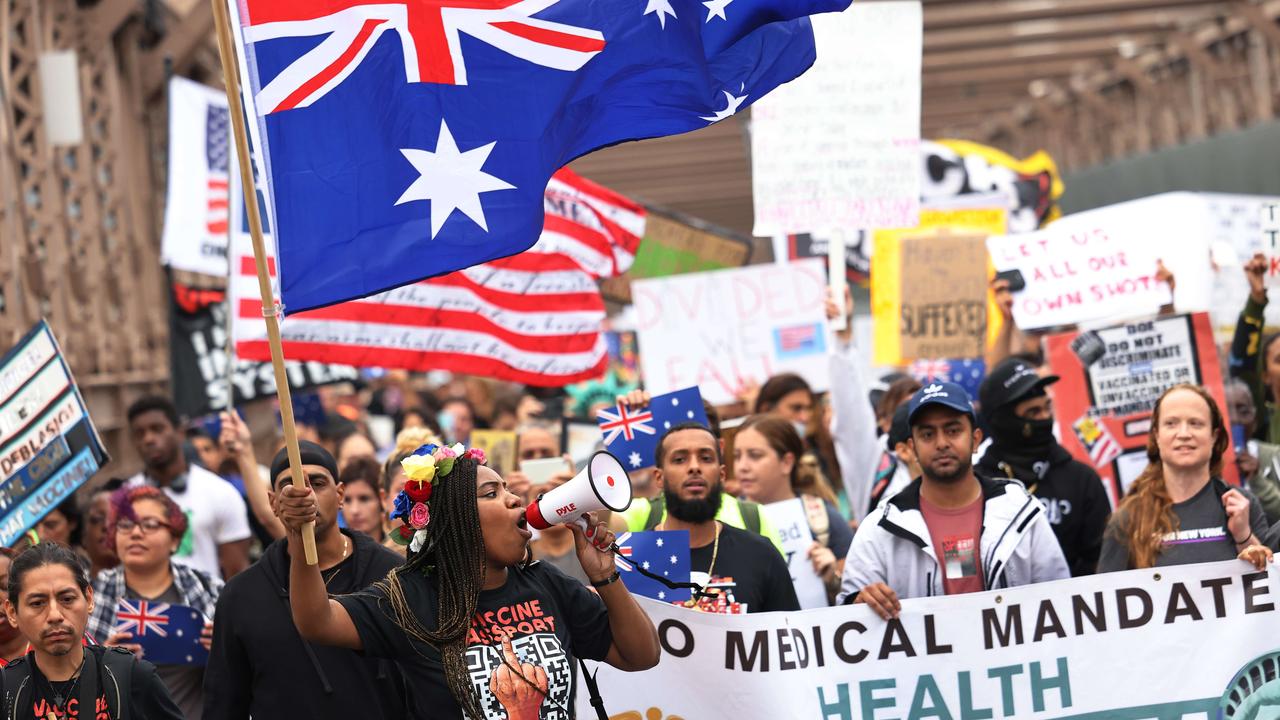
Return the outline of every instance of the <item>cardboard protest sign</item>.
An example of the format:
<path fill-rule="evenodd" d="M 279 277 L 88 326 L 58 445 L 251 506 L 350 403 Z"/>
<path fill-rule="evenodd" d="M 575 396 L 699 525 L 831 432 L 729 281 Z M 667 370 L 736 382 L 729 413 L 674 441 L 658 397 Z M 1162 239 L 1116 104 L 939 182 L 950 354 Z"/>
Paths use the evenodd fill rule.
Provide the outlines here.
<path fill-rule="evenodd" d="M 751 143 L 755 236 L 882 227 L 915 226 L 920 204 L 920 133 L 922 34 L 922 12 L 920 2 L 855 3 L 843 12 L 818 15 L 812 19 L 818 59 L 808 72 L 757 101 L 752 110 Z"/>
<path fill-rule="evenodd" d="M 219 290 L 196 290 L 175 282 L 172 287 L 170 321 L 170 350 L 175 404 L 180 414 L 186 417 L 197 417 L 227 409 L 227 329 L 225 294 Z M 231 378 L 235 406 L 276 395 L 275 378 L 271 363 L 237 359 Z M 291 389 L 302 390 L 332 383 L 357 380 L 359 376 L 358 370 L 350 366 L 312 362 L 288 361 L 286 367 Z"/>
<path fill-rule="evenodd" d="M 802 500 L 798 497 L 788 500 L 764 505 L 763 509 L 778 532 L 791 577 L 801 609 L 829 607 L 826 590 L 821 579 L 814 570 L 808 552 L 814 541 Z"/>
<path fill-rule="evenodd" d="M 1090 331 L 1055 334 L 1046 339 L 1047 360 L 1060 380 L 1052 389 L 1059 434 L 1063 446 L 1079 460 L 1095 468 L 1107 484 L 1114 505 L 1147 463 L 1146 450 L 1151 412 L 1162 392 L 1179 383 L 1199 384 L 1209 391 L 1221 408 L 1226 408 L 1222 374 L 1208 314 L 1198 313 L 1123 324 Z M 1233 447 L 1228 446 L 1224 460 L 1224 477 L 1229 483 L 1238 484 Z"/>
<path fill-rule="evenodd" d="M 1173 302 L 1170 287 L 1155 278 L 1161 240 L 1137 214 L 1113 214 L 1107 217 L 1074 216 L 1062 220 L 1045 230 L 1018 235 L 994 236 L 987 241 L 992 261 L 998 271 L 1019 271 L 1025 282 L 1025 289 L 1014 294 L 1013 316 L 1019 328 L 1029 330 L 1112 319 L 1117 320 L 1156 314 L 1163 305 Z"/>
<path fill-rule="evenodd" d="M 657 395 L 696 385 L 713 405 L 734 402 L 740 389 L 750 382 L 760 383 L 780 372 L 797 372 L 819 393 L 828 389 L 827 349 L 832 345 L 825 313 L 825 264 L 815 259 L 782 265 L 767 265 L 638 281 L 632 284 L 642 371 L 648 391 Z"/>
<path fill-rule="evenodd" d="M 917 359 L 981 357 L 993 321 L 998 319 L 998 313 L 989 304 L 987 283 L 989 264 L 984 243 L 986 236 L 1007 232 L 1007 213 L 1001 208 L 922 209 L 918 228 L 877 230 L 872 265 L 871 308 L 874 325 L 872 364 L 883 367 L 904 365 Z"/>
<path fill-rule="evenodd" d="M 472 431 L 470 438 L 471 446 L 483 450 L 487 459 L 486 465 L 503 477 L 507 476 L 510 472 L 516 469 L 516 451 L 517 437 L 515 431 L 506 431 L 477 429 Z"/>
<path fill-rule="evenodd" d="M 690 224 L 649 207 L 643 237 L 631 268 L 622 276 L 603 279 L 600 283 L 601 293 L 608 299 L 624 303 L 632 303 L 631 284 L 635 280 L 739 267 L 745 265 L 751 256 L 750 238 L 732 236 L 730 233 Z"/>
<path fill-rule="evenodd" d="M 732 615 L 702 613 L 643 599 L 638 601 L 657 629 L 662 652 L 658 664 L 642 677 L 600 664 L 596 680 L 612 717 L 619 720 L 736 718 L 826 720 L 979 720 L 1263 720 L 1276 718 L 1280 640 L 1275 633 L 1280 569 L 1258 572 L 1235 560 L 1097 575 L 970 594 L 902 600 L 900 616 L 885 622 L 865 604 L 803 611 Z M 589 693 L 581 686 L 577 694 L 578 718 L 594 717 Z"/>
<path fill-rule="evenodd" d="M 73 493 L 108 461 L 108 457 L 50 327 L 42 320 L 0 359 L 0 545 L 8 547 L 46 514 Z"/>
<path fill-rule="evenodd" d="M 168 84 L 169 111 L 168 184 L 161 252 L 161 262 L 175 269 L 224 277 L 228 269 L 228 211 L 229 173 L 237 171 L 236 161 L 230 150 L 229 111 L 225 93 L 175 75 Z"/>

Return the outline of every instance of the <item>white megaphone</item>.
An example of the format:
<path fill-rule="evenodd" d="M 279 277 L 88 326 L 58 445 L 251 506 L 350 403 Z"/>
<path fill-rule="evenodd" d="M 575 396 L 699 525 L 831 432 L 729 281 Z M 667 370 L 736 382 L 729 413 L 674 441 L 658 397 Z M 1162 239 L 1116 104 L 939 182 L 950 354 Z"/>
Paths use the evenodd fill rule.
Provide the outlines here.
<path fill-rule="evenodd" d="M 606 508 L 615 512 L 621 512 L 628 507 L 632 499 L 632 489 L 629 477 L 621 462 L 608 452 L 600 451 L 592 456 L 586 467 L 571 480 L 544 494 L 526 508 L 526 518 L 529 525 L 542 531 L 554 525 L 579 521 L 584 513 L 592 512 Z"/>

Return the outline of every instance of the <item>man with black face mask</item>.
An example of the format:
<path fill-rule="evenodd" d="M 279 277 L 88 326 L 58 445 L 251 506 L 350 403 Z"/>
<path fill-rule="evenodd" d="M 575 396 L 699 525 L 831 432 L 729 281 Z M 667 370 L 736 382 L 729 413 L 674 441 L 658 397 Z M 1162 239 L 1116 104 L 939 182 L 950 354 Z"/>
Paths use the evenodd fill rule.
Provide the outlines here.
<path fill-rule="evenodd" d="M 1058 380 L 1056 376 L 1040 377 L 1032 365 L 1016 357 L 1000 362 L 985 378 L 979 390 L 982 411 L 992 435 L 992 442 L 978 463 L 979 470 L 991 476 L 1019 480 L 1041 501 L 1073 575 L 1080 576 L 1095 573 L 1111 507 L 1103 483 L 1094 469 L 1074 459 L 1059 443 L 1053 434 L 1054 422 L 1052 401 L 1045 388 Z"/>
<path fill-rule="evenodd" d="M 691 581 L 716 596 L 688 604 L 705 612 L 732 614 L 800 609 L 787 564 L 770 541 L 754 533 L 739 529 L 715 519 L 721 507 L 725 470 L 719 444 L 708 428 L 696 423 L 675 425 L 660 438 L 655 450 L 655 480 L 663 489 L 666 513 L 656 530 L 687 530 L 690 536 L 691 558 Z"/>

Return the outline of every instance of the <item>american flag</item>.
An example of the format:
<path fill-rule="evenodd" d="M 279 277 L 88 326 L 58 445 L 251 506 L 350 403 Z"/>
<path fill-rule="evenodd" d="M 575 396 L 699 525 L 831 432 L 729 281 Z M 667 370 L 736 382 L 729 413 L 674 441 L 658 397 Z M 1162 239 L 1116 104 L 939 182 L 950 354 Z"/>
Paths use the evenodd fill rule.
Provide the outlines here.
<path fill-rule="evenodd" d="M 206 145 L 205 152 L 207 172 L 207 211 L 206 228 L 210 235 L 225 235 L 228 230 L 229 154 L 229 118 L 226 108 L 209 105 L 206 111 Z"/>
<path fill-rule="evenodd" d="M 529 251 L 367 297 L 289 316 L 281 327 L 287 359 L 423 371 L 441 369 L 543 386 L 558 386 L 602 376 L 607 366 L 607 344 L 600 330 L 606 311 L 596 283 L 600 278 L 618 275 L 630 268 L 645 228 L 645 208 L 566 169 L 554 175 L 544 195 L 545 223 L 539 240 Z M 237 353 L 243 359 L 270 360 L 249 236 L 239 217 L 243 212 L 239 199 L 233 208 L 240 231 L 232 234 L 233 275 L 230 282 Z M 238 179 L 232 178 L 239 198 Z"/>
<path fill-rule="evenodd" d="M 1110 464 L 1123 453 L 1122 448 L 1100 419 L 1085 414 L 1072 425 L 1078 439 L 1088 452 L 1091 461 L 1096 468 L 1102 468 Z"/>

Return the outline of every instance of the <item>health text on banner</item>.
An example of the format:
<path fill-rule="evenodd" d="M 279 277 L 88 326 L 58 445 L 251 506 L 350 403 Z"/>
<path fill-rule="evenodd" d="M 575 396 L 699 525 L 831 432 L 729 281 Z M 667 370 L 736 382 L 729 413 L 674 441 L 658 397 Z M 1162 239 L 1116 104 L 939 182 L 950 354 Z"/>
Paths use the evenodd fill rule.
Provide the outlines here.
<path fill-rule="evenodd" d="M 996 720 L 1193 720 L 1273 717 L 1280 644 L 1275 628 L 1280 619 L 1280 569 L 1262 573 L 1239 561 L 1109 574 L 984 593 L 903 601 L 900 618 L 886 622 L 862 605 L 786 613 L 716 615 L 640 600 L 657 628 L 663 652 L 659 664 L 638 683 L 634 676 L 602 665 L 597 680 L 612 718 L 855 720 L 861 718 L 984 718 Z M 592 717 L 586 691 L 578 692 L 578 717 Z"/>

